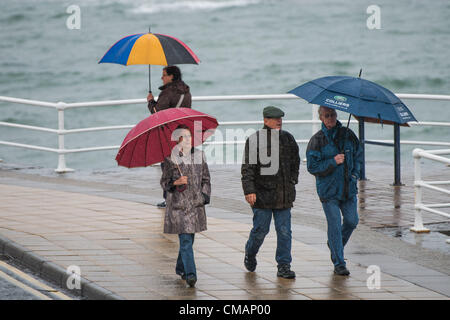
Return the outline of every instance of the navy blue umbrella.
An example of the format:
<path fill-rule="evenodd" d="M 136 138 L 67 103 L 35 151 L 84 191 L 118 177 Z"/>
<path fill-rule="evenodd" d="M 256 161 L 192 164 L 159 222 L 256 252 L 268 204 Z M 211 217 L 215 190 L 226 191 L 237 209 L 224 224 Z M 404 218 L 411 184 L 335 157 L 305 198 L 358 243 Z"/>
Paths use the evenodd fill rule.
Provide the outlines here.
<path fill-rule="evenodd" d="M 304 99 L 310 103 L 320 105 L 350 113 L 357 117 L 361 117 L 378 119 L 382 123 L 383 121 L 404 124 L 411 121 L 417 121 L 406 105 L 393 93 L 389 90 L 373 82 L 358 77 L 342 76 L 327 76 L 310 81 L 288 92 L 298 96 Z"/>

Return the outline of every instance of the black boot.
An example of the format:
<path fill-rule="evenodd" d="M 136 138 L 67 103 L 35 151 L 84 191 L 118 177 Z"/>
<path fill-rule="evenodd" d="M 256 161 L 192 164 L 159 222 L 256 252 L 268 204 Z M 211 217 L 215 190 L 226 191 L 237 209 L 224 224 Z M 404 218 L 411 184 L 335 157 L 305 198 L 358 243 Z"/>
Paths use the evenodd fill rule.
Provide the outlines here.
<path fill-rule="evenodd" d="M 244 264 L 245 266 L 248 271 L 253 272 L 255 271 L 257 265 L 256 256 L 250 256 L 247 252 L 245 253 Z"/>
<path fill-rule="evenodd" d="M 294 271 L 290 270 L 290 265 L 288 264 L 284 264 L 279 266 L 278 265 L 278 269 L 277 276 L 280 277 L 288 279 L 292 279 L 296 277 L 296 275 Z"/>
<path fill-rule="evenodd" d="M 350 273 L 348 269 L 347 269 L 345 265 L 344 267 L 343 265 L 341 266 L 336 266 L 334 270 L 334 273 L 338 275 L 344 276 L 348 276 Z"/>
<path fill-rule="evenodd" d="M 166 208 L 166 201 L 164 201 L 162 202 L 157 204 L 157 207 L 160 208 Z"/>
<path fill-rule="evenodd" d="M 193 287 L 195 287 L 195 283 L 197 282 L 197 279 L 195 275 L 191 274 L 189 274 L 186 279 L 187 284 L 192 288 Z"/>

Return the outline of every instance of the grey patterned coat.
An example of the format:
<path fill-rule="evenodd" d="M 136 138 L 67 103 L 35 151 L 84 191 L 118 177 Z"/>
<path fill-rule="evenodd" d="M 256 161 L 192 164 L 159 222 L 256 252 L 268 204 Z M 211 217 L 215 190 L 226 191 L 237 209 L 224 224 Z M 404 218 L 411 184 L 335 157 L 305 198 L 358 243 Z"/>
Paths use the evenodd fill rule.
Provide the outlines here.
<path fill-rule="evenodd" d="M 162 188 L 167 191 L 165 220 L 164 223 L 164 233 L 176 234 L 201 232 L 207 229 L 206 213 L 204 205 L 209 203 L 210 199 L 211 190 L 209 169 L 203 151 L 192 148 L 191 153 L 181 161 L 177 161 L 182 174 L 188 177 L 188 183 L 184 191 L 180 191 L 180 186 L 174 186 L 174 181 L 181 177 L 176 164 L 171 157 L 167 157 L 164 162 L 164 166 L 161 181 Z"/>

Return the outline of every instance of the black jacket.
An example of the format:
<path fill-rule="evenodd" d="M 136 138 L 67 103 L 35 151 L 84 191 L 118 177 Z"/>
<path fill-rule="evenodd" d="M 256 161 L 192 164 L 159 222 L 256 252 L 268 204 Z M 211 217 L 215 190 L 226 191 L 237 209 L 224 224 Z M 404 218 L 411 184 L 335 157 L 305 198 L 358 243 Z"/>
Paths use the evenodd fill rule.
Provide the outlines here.
<path fill-rule="evenodd" d="M 180 106 L 180 107 L 191 108 L 191 103 L 192 99 L 189 86 L 182 81 L 178 80 L 167 84 L 160 87 L 161 92 L 158 98 L 158 101 L 152 100 L 148 102 L 148 108 L 151 113 L 155 113 L 155 112 L 170 108 L 175 108 L 177 105 L 182 95 L 184 94 L 184 97 Z"/>
<path fill-rule="evenodd" d="M 241 169 L 241 178 L 243 190 L 245 195 L 256 193 L 256 201 L 252 208 L 271 209 L 280 209 L 291 208 L 295 199 L 296 193 L 295 186 L 298 182 L 299 170 L 300 163 L 299 148 L 293 136 L 288 131 L 279 130 L 279 154 L 273 156 L 278 156 L 278 169 L 276 165 L 276 160 L 268 162 L 272 155 L 272 135 L 275 130 L 265 127 L 251 136 L 246 140 L 243 162 Z M 267 141 L 265 145 L 261 139 L 267 136 Z"/>

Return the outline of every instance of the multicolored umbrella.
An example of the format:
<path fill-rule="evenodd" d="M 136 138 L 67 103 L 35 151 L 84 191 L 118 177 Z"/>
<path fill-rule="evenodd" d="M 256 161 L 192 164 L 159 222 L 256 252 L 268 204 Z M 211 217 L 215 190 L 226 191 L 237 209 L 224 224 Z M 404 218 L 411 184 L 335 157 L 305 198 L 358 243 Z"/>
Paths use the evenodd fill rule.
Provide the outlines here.
<path fill-rule="evenodd" d="M 200 145 L 209 137 L 213 134 L 215 129 L 218 125 L 217 119 L 209 115 L 190 108 L 168 108 L 160 111 L 151 115 L 137 124 L 126 136 L 117 154 L 116 159 L 118 165 L 130 168 L 147 166 L 161 162 L 170 155 L 173 148 L 177 143 L 177 141 L 172 141 L 172 134 L 179 125 L 186 125 L 190 130 L 193 138 L 191 143 L 194 147 Z"/>
<path fill-rule="evenodd" d="M 151 88 L 150 65 L 161 65 L 163 66 L 179 64 L 197 64 L 201 61 L 187 45 L 177 38 L 166 35 L 150 33 L 145 33 L 130 35 L 123 38 L 114 44 L 105 54 L 99 63 L 112 63 L 124 65 L 149 65 L 149 90 L 151 93 Z"/>

